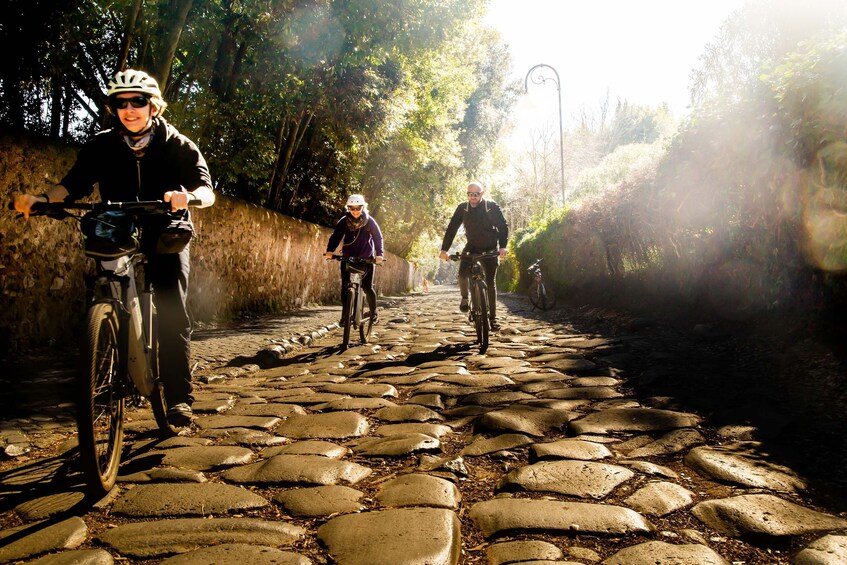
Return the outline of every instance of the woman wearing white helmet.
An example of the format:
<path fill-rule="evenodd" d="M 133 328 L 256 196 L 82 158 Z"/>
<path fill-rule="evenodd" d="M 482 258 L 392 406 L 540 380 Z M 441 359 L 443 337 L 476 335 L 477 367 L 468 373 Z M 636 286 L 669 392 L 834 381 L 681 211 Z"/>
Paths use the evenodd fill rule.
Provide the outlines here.
<path fill-rule="evenodd" d="M 82 147 L 73 166 L 60 183 L 41 195 L 24 194 L 16 198 L 15 207 L 27 217 L 34 202 L 75 200 L 91 194 L 95 184 L 99 185 L 100 199 L 106 201 L 162 200 L 170 202 L 172 211 L 187 211 L 189 199 L 199 199 L 204 207 L 212 205 L 215 199 L 208 167 L 197 146 L 161 117 L 166 105 L 156 79 L 141 71 L 129 69 L 115 74 L 108 84 L 108 112 L 117 118 L 116 127 L 99 132 Z M 193 401 L 189 358 L 191 327 L 186 305 L 189 273 L 189 245 L 179 253 L 165 254 L 148 253 L 145 275 L 154 283 L 160 335 L 159 361 L 169 409 L 168 416 L 173 425 L 184 426 L 191 422 Z M 145 230 L 145 238 L 157 236 Z"/>
<path fill-rule="evenodd" d="M 330 259 L 341 243 L 341 257 L 373 258 L 380 264 L 383 260 L 384 254 L 382 233 L 375 219 L 367 213 L 367 204 L 363 195 L 359 194 L 352 194 L 347 201 L 345 215 L 339 220 L 328 242 L 325 255 L 326 259 Z M 378 317 L 376 310 L 376 294 L 373 288 L 373 280 L 374 264 L 367 264 L 362 282 L 362 287 L 366 294 L 370 311 L 374 313 L 375 322 Z M 346 294 L 344 290 L 349 282 L 350 275 L 344 262 L 341 262 L 341 288 L 342 312 L 347 312 L 346 303 Z M 342 327 L 346 320 L 342 319 L 341 323 Z"/>

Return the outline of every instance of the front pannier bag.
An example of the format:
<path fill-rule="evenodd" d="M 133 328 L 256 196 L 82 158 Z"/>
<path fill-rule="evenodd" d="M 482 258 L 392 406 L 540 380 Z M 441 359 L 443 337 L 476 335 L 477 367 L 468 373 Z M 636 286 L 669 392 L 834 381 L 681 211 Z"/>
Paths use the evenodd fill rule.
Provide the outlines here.
<path fill-rule="evenodd" d="M 81 221 L 81 230 L 83 234 L 85 252 L 88 256 L 105 259 L 114 259 L 137 251 L 139 246 L 137 229 L 132 215 L 122 211 L 108 211 L 98 212 L 92 211 L 84 215 Z"/>

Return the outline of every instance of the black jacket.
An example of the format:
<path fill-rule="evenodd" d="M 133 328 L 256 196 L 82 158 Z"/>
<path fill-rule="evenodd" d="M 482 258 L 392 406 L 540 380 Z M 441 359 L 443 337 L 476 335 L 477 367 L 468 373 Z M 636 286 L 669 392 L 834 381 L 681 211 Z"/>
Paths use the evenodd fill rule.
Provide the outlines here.
<path fill-rule="evenodd" d="M 82 147 L 73 166 L 60 183 L 74 200 L 92 194 L 94 183 L 99 183 L 100 197 L 102 201 L 162 200 L 165 191 L 184 188 L 190 191 L 203 186 L 212 187 L 210 174 L 206 162 L 196 145 L 162 118 L 155 118 L 154 135 L 142 158 L 137 158 L 117 129 L 104 130 L 93 137 Z"/>
<path fill-rule="evenodd" d="M 489 200 L 481 199 L 477 207 L 471 207 L 468 202 L 461 203 L 455 211 L 447 227 L 441 248 L 443 250 L 449 250 L 460 225 L 464 225 L 468 244 L 466 250 L 473 252 L 485 252 L 500 248 L 507 248 L 508 226 L 499 205 Z"/>

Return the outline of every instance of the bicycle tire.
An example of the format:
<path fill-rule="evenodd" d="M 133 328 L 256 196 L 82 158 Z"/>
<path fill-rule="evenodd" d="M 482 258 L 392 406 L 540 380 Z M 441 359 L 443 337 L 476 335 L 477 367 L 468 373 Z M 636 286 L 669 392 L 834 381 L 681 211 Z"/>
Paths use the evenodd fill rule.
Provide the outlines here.
<path fill-rule="evenodd" d="M 555 306 L 555 296 L 548 286 L 543 283 L 544 282 L 533 281 L 529 288 L 528 293 L 529 298 L 534 307 L 543 310 L 547 310 Z"/>
<path fill-rule="evenodd" d="M 178 435 L 179 428 L 171 425 L 167 417 L 167 404 L 164 389 L 164 383 L 161 382 L 160 377 L 158 354 L 158 318 L 153 305 L 153 327 L 152 346 L 149 360 L 153 373 L 154 387 L 148 399 L 156 422 L 163 437 L 172 437 Z"/>
<path fill-rule="evenodd" d="M 351 329 L 354 322 L 355 294 L 353 288 L 348 288 L 346 292 L 347 303 L 345 321 L 343 332 L 341 348 L 343 351 L 349 346 Z"/>
<path fill-rule="evenodd" d="M 541 309 L 546 310 L 553 308 L 556 303 L 556 298 L 555 294 L 550 287 L 542 282 L 540 286 L 541 286 Z"/>
<path fill-rule="evenodd" d="M 82 354 L 82 365 L 80 373 L 80 396 L 77 408 L 77 424 L 81 466 L 84 478 L 91 491 L 97 495 L 104 495 L 112 489 L 117 477 L 123 443 L 123 433 L 125 398 L 121 387 L 130 385 L 121 382 L 128 379 L 128 375 L 119 375 L 121 364 L 119 342 L 118 314 L 113 304 L 106 302 L 93 303 L 87 312 L 86 329 Z"/>
<path fill-rule="evenodd" d="M 373 326 L 373 313 L 367 305 L 366 307 L 367 300 L 363 297 L 360 311 L 362 312 L 361 317 L 361 321 L 359 325 L 359 332 L 362 345 L 363 344 L 367 344 L 371 334 Z"/>
<path fill-rule="evenodd" d="M 473 306 L 472 310 L 474 319 L 474 324 L 477 336 L 480 354 L 486 353 L 489 343 L 489 313 L 486 289 L 484 284 L 480 281 L 474 284 L 473 289 Z"/>

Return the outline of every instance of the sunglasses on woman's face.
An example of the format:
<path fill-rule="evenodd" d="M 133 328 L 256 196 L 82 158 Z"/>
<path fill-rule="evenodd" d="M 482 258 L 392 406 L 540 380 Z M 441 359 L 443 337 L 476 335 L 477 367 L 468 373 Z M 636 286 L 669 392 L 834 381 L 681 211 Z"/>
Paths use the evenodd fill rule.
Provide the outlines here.
<path fill-rule="evenodd" d="M 350 211 L 360 211 L 362 210 L 362 206 L 347 206 L 347 209 Z"/>
<path fill-rule="evenodd" d="M 151 100 L 145 96 L 136 96 L 129 98 L 115 98 L 110 100 L 109 103 L 110 107 L 114 110 L 125 109 L 130 105 L 134 108 L 138 109 L 146 107 Z"/>
<path fill-rule="evenodd" d="M 481 192 L 467 192 L 467 195 L 470 197 L 479 197 L 481 194 Z"/>

